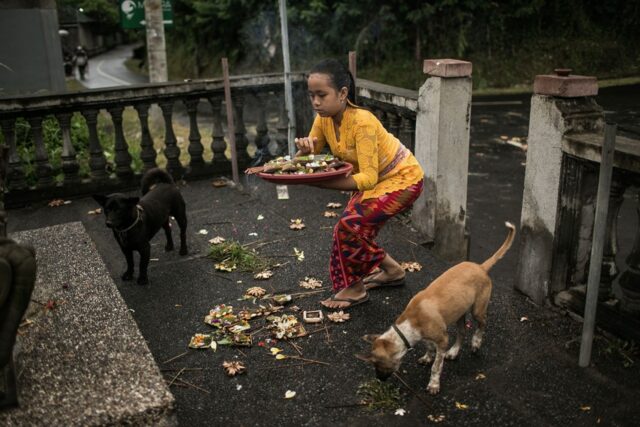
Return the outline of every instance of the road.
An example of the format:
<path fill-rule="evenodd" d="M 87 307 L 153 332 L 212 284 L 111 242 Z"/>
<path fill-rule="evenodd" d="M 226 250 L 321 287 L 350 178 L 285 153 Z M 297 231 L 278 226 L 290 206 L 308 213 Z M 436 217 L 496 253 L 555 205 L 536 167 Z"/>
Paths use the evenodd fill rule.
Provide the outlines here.
<path fill-rule="evenodd" d="M 103 54 L 90 58 L 89 63 L 89 72 L 82 84 L 90 89 L 148 83 L 147 77 L 133 72 L 126 67 L 125 62 L 132 54 L 133 45 L 123 45 L 118 47 Z"/>

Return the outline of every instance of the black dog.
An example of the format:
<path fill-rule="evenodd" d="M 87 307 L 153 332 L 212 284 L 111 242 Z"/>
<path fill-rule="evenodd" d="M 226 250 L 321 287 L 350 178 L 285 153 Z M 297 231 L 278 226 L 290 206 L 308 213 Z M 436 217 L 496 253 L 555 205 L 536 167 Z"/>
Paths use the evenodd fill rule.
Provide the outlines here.
<path fill-rule="evenodd" d="M 147 268 L 150 260 L 150 241 L 160 228 L 164 228 L 167 240 L 165 251 L 171 251 L 174 247 L 170 223 L 170 216 L 175 217 L 180 229 L 180 255 L 187 255 L 186 234 L 187 220 L 184 200 L 170 175 L 166 171 L 156 168 L 147 172 L 142 179 L 142 198 L 130 197 L 120 193 L 111 194 L 107 196 L 99 195 L 92 196 L 102 206 L 106 219 L 106 225 L 113 230 L 114 235 L 126 258 L 127 264 L 127 270 L 122 276 L 122 280 L 132 280 L 134 272 L 133 250 L 138 251 L 140 255 L 140 269 L 137 283 L 141 285 L 148 284 Z"/>

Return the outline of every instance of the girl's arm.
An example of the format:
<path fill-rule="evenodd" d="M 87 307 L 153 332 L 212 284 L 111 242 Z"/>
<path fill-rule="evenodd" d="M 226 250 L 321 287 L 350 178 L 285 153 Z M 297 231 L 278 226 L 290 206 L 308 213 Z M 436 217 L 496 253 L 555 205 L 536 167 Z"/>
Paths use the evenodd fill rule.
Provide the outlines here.
<path fill-rule="evenodd" d="M 347 176 L 345 177 L 339 177 L 331 180 L 314 183 L 308 185 L 310 185 L 321 188 L 337 190 L 346 191 L 353 191 L 358 190 L 358 186 L 352 176 Z"/>

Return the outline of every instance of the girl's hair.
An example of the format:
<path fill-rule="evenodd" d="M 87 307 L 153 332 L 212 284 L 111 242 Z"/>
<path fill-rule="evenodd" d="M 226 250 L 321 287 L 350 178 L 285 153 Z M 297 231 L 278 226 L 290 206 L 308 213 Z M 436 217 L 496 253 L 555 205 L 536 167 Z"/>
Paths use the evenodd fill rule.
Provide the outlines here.
<path fill-rule="evenodd" d="M 326 59 L 317 64 L 310 70 L 309 74 L 317 73 L 321 74 L 325 74 L 329 76 L 333 87 L 339 92 L 345 86 L 348 90 L 347 98 L 351 103 L 355 104 L 355 84 L 354 79 L 350 71 L 340 62 L 334 59 Z"/>

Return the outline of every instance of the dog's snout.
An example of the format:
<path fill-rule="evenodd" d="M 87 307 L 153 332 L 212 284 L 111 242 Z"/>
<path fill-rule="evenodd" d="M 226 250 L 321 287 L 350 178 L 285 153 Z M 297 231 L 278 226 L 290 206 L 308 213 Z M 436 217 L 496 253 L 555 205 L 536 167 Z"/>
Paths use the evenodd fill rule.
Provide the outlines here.
<path fill-rule="evenodd" d="M 113 224 L 112 221 L 108 220 L 106 220 L 106 226 L 110 228 L 113 228 Z"/>
<path fill-rule="evenodd" d="M 386 381 L 390 376 L 391 378 L 392 372 L 385 372 L 377 370 L 376 371 L 376 378 L 382 381 Z"/>

